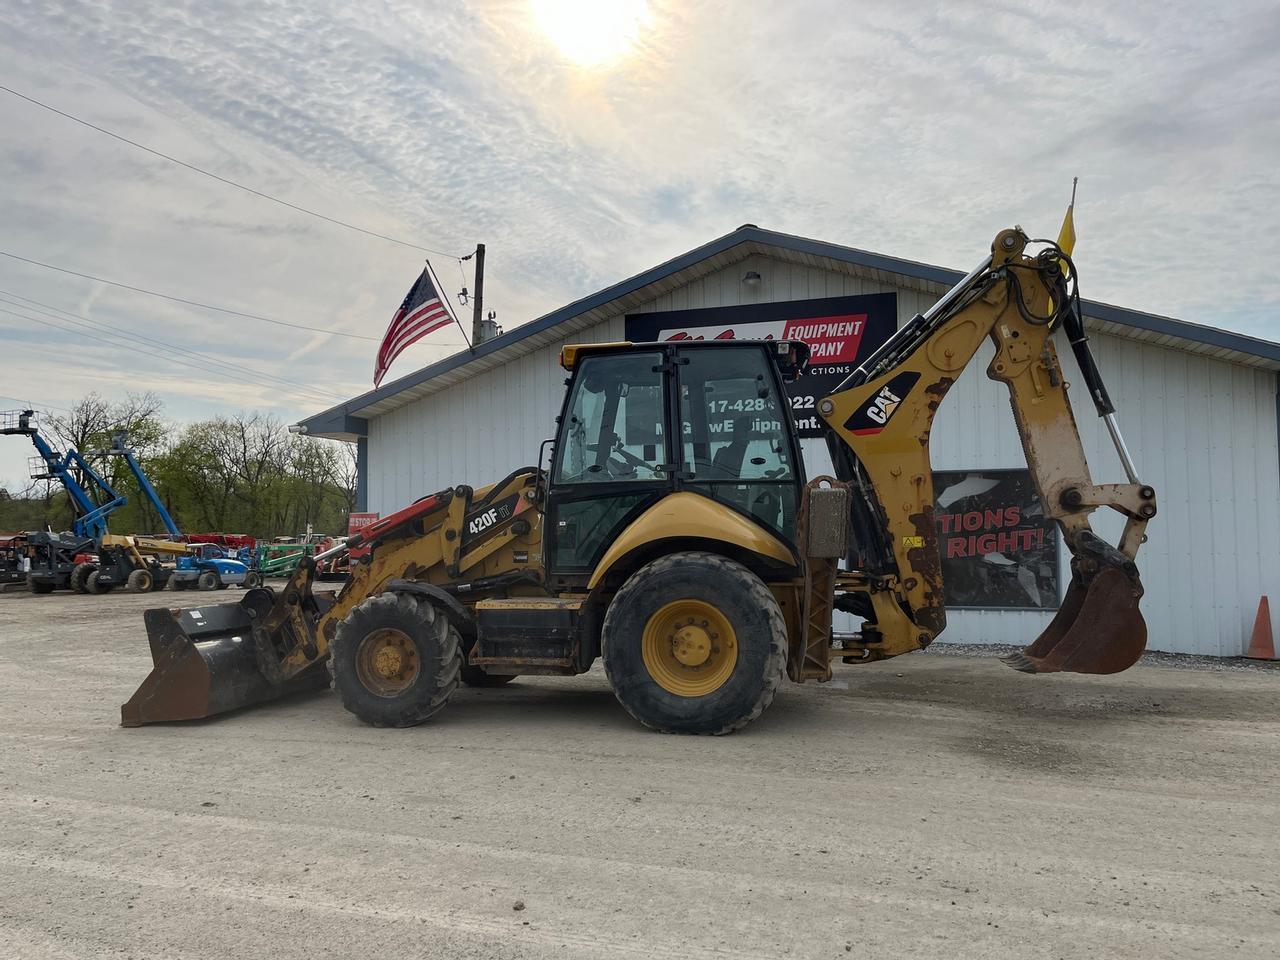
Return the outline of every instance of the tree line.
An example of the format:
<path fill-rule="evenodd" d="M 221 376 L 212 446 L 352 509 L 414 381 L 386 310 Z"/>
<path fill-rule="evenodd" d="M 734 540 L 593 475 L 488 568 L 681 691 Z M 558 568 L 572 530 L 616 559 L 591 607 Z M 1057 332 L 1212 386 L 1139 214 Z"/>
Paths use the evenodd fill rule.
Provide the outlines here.
<path fill-rule="evenodd" d="M 164 526 L 121 457 L 107 455 L 114 434 L 122 432 L 166 509 L 184 532 L 246 533 L 262 539 L 304 533 L 309 523 L 317 533 L 345 533 L 348 514 L 354 509 L 356 478 L 354 446 L 290 433 L 279 419 L 258 412 L 216 417 L 179 426 L 164 417 L 162 402 L 152 393 L 129 394 L 124 400 L 110 401 L 92 392 L 62 414 L 43 413 L 39 420 L 41 433 L 55 450 L 77 449 L 128 503 L 109 517 L 110 529 L 118 533 L 164 533 Z M 0 530 L 70 529 L 73 508 L 60 483 L 34 481 L 14 491 L 0 485 Z M 0 441 L 13 444 L 30 441 L 20 436 L 7 436 Z"/>

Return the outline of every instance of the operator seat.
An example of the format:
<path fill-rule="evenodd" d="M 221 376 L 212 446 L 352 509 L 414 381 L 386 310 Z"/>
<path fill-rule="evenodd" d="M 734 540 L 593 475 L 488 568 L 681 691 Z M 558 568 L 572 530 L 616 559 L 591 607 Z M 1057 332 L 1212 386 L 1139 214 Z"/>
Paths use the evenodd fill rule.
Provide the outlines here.
<path fill-rule="evenodd" d="M 723 447 L 714 455 L 712 464 L 715 469 L 713 477 L 716 480 L 731 480 L 740 478 L 742 466 L 751 437 L 752 417 L 735 417 L 732 441 Z"/>

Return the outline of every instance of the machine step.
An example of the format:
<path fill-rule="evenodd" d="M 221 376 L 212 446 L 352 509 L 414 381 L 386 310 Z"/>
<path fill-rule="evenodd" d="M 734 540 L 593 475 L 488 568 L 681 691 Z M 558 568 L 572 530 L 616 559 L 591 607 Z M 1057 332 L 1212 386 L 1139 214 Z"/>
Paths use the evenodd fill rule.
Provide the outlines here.
<path fill-rule="evenodd" d="M 468 658 L 468 664 L 490 668 L 492 673 L 503 667 L 511 668 L 512 672 L 568 674 L 578 673 L 583 662 L 580 630 L 583 601 L 578 599 L 520 597 L 482 600 L 476 604 L 477 641 Z"/>

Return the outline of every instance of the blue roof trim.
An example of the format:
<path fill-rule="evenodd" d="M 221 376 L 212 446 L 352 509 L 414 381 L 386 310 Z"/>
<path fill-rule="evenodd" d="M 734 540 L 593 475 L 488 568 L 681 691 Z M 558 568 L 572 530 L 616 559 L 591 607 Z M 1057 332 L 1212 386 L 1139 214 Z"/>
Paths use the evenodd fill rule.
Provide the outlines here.
<path fill-rule="evenodd" d="M 359 437 L 368 435 L 368 421 L 363 418 L 351 416 L 345 412 L 351 404 L 351 400 L 343 404 L 320 413 L 310 418 L 300 421 L 307 434 L 347 434 Z"/>
<path fill-rule="evenodd" d="M 311 435 L 335 432 L 367 434 L 367 420 L 349 415 L 350 411 L 362 409 L 517 343 L 569 319 L 634 292 L 742 244 L 754 242 L 794 252 L 880 270 L 950 287 L 963 278 L 964 272 L 769 230 L 749 224 L 688 252 L 527 323 L 471 350 L 457 353 L 300 422 Z M 1214 328 L 1086 300 L 1082 304 L 1086 316 L 1216 347 L 1233 350 L 1280 363 L 1280 344 Z"/>
<path fill-rule="evenodd" d="M 1213 327 L 1197 324 L 1092 301 L 1084 300 L 1081 305 L 1086 316 L 1144 330 L 1149 332 L 1171 336 L 1219 348 L 1228 349 L 1280 363 L 1280 343 L 1252 337 Z"/>

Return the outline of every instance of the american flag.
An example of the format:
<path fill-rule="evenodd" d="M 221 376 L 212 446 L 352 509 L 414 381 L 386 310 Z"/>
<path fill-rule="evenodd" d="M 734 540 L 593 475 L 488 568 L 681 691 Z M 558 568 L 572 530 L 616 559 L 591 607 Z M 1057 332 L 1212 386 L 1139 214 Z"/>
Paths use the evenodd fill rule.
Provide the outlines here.
<path fill-rule="evenodd" d="M 448 303 L 438 292 L 438 285 L 428 262 L 420 276 L 410 289 L 389 325 L 378 352 L 374 374 L 374 386 L 379 386 L 388 369 L 399 354 L 425 336 L 455 321 Z"/>

